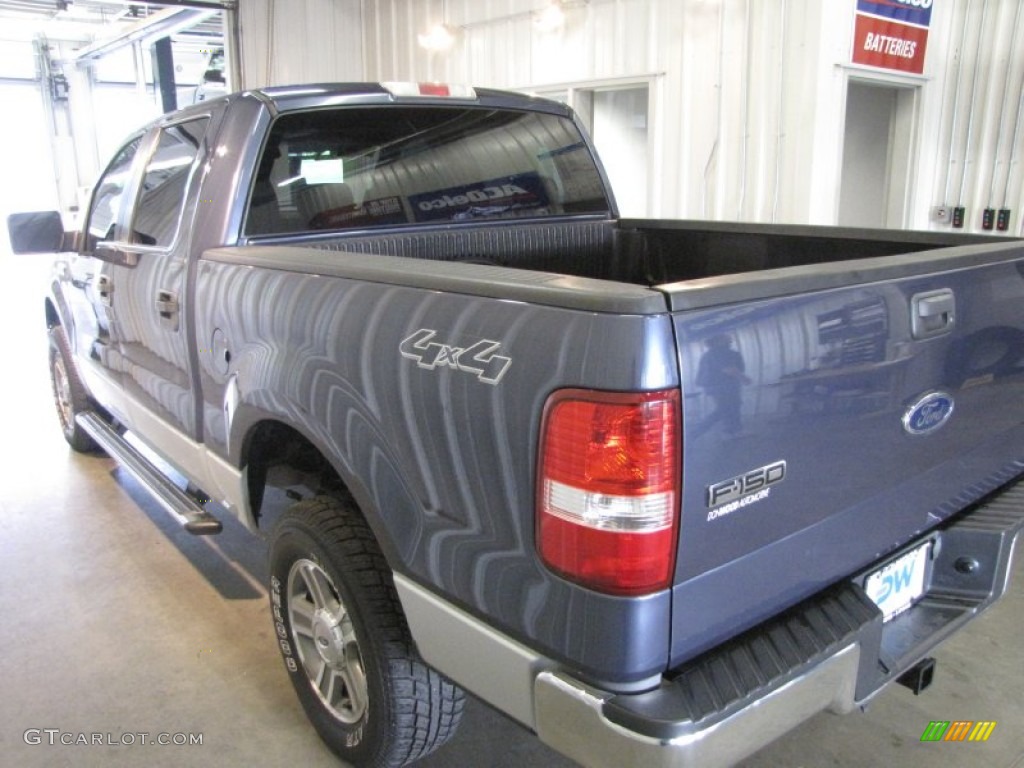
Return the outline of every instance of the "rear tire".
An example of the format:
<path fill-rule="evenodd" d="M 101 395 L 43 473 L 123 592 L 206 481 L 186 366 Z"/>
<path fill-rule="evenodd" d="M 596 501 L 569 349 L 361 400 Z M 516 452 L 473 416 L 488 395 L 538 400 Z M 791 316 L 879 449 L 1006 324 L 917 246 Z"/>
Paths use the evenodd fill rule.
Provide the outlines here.
<path fill-rule="evenodd" d="M 270 587 L 271 609 L 280 651 L 299 700 L 322 739 L 333 752 L 352 765 L 379 768 L 402 766 L 430 753 L 454 735 L 462 714 L 465 696 L 459 688 L 424 663 L 417 654 L 394 587 L 391 572 L 371 532 L 352 502 L 322 496 L 297 503 L 282 516 L 273 532 L 270 551 Z"/>
<path fill-rule="evenodd" d="M 85 388 L 78 377 L 70 351 L 70 346 L 62 326 L 58 325 L 49 329 L 49 365 L 54 402 L 63 436 L 73 450 L 84 453 L 99 452 L 99 446 L 76 422 L 75 417 L 79 414 L 92 410 Z"/>

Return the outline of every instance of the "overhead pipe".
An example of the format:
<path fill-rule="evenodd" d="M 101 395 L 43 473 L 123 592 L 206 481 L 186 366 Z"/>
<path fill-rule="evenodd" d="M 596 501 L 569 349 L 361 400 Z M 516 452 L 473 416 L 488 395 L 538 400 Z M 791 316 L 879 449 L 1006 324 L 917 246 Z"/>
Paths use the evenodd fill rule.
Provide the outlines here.
<path fill-rule="evenodd" d="M 267 32 L 267 47 L 265 69 L 264 85 L 270 85 L 273 81 L 271 79 L 274 54 L 274 35 L 276 10 L 275 7 L 275 0 L 267 0 L 267 20 L 266 24 Z"/>
<path fill-rule="evenodd" d="M 719 6 L 718 70 L 717 79 L 717 118 L 715 138 L 704 169 L 704 179 L 701 202 L 701 217 L 707 219 L 706 211 L 710 171 L 718 153 L 722 129 L 723 117 L 723 89 L 724 67 L 725 27 L 725 15 L 723 6 Z"/>
<path fill-rule="evenodd" d="M 966 187 L 967 173 L 967 168 L 970 158 L 970 153 L 973 135 L 974 121 L 976 110 L 973 103 L 977 88 L 977 84 L 980 70 L 981 48 L 981 43 L 983 39 L 988 7 L 988 0 L 982 0 L 982 13 L 979 25 L 977 53 L 976 52 L 970 99 L 972 106 L 968 119 L 967 135 L 965 144 L 964 157 L 957 208 L 961 209 L 961 217 L 963 213 L 963 200 Z"/>
<path fill-rule="evenodd" d="M 1017 110 L 1014 122 L 1014 126 L 1011 136 L 1010 153 L 1000 206 L 997 218 L 997 229 L 1004 231 L 1009 230 L 1010 211 L 1007 207 L 1009 194 L 1009 189 L 1014 167 L 1018 164 L 1018 154 L 1020 150 L 1020 130 L 1022 123 L 1022 114 L 1024 114 L 1024 78 L 1022 78 Z M 1021 233 L 1024 234 L 1024 219 L 1022 219 Z"/>
<path fill-rule="evenodd" d="M 743 131 L 741 146 L 741 158 L 740 162 L 741 172 L 740 188 L 738 196 L 737 220 L 742 220 L 745 203 L 747 180 L 747 158 L 749 139 L 749 95 L 752 57 L 751 24 L 751 0 L 746 0 L 744 37 L 745 35 L 745 68 L 742 93 L 742 106 L 743 112 L 741 120 Z"/>
<path fill-rule="evenodd" d="M 782 165 L 782 148 L 784 136 L 784 126 L 785 86 L 786 79 L 785 74 L 786 25 L 787 0 L 782 0 L 780 12 L 780 35 L 779 78 L 778 131 L 776 141 L 775 175 L 774 194 L 771 222 L 776 223 L 780 192 Z"/>
<path fill-rule="evenodd" d="M 218 13 L 214 10 L 202 10 L 183 8 L 168 8 L 135 24 L 127 31 L 113 38 L 94 43 L 76 52 L 71 56 L 71 60 L 80 66 L 87 66 L 101 58 L 136 42 L 148 43 L 154 40 L 173 35 L 182 30 L 196 25 Z"/>
<path fill-rule="evenodd" d="M 1010 81 L 1013 73 L 1014 55 L 1017 51 L 1017 26 L 1020 21 L 1022 3 L 1018 3 L 1016 12 L 1014 14 L 1014 31 L 1010 38 L 1010 51 L 1007 57 L 1007 73 L 1002 83 L 1002 96 L 999 100 L 999 118 L 998 127 L 995 134 L 995 153 L 992 159 L 992 171 L 991 182 L 988 186 L 988 204 L 990 208 L 995 194 L 995 177 L 999 162 L 999 151 L 1002 147 L 1002 124 L 1006 115 L 1007 103 L 1007 98 L 1010 94 Z"/>
<path fill-rule="evenodd" d="M 972 4 L 972 0 L 968 0 L 964 16 L 957 65 L 952 111 L 952 119 L 946 167 L 946 174 L 942 204 L 947 205 L 950 199 L 950 193 L 949 188 L 952 175 L 952 166 L 954 162 L 954 150 L 958 123 L 962 68 L 966 45 L 967 31 L 967 22 L 970 16 Z"/>
<path fill-rule="evenodd" d="M 1006 75 L 1002 81 L 1002 97 L 999 101 L 999 120 L 995 135 L 995 151 L 992 156 L 992 170 L 988 186 L 988 202 L 982 215 L 982 229 L 991 229 L 995 222 L 995 210 L 993 206 L 995 195 L 995 178 L 999 168 L 999 152 L 1002 147 L 1002 127 L 1007 107 L 1007 98 L 1010 94 L 1010 82 L 1014 67 L 1014 57 L 1017 52 L 1017 41 L 1018 25 L 1020 21 L 1022 3 L 1017 3 L 1017 9 L 1014 14 L 1014 31 L 1010 38 L 1010 51 L 1007 55 L 1007 70 Z M 1009 166 L 1007 180 L 1010 181 Z"/>
<path fill-rule="evenodd" d="M 217 10 L 234 11 L 238 9 L 238 0 L 154 0 L 150 1 L 144 0 L 133 0 L 132 4 L 146 6 L 156 5 L 161 7 L 172 6 L 187 8 L 208 9 Z"/>
<path fill-rule="evenodd" d="M 231 91 L 239 91 L 246 88 L 245 75 L 242 64 L 241 34 L 238 8 L 231 8 L 224 11 L 222 25 L 224 31 L 225 53 L 225 60 L 228 70 L 228 85 Z"/>
<path fill-rule="evenodd" d="M 1020 130 L 1022 123 L 1022 114 L 1024 114 L 1024 78 L 1022 78 L 1017 110 L 1014 122 L 1014 127 L 1011 138 L 1011 146 L 1010 161 L 1001 199 L 1001 206 L 1005 207 L 1009 193 L 1009 188 L 1011 175 L 1010 170 L 1018 161 Z"/>
<path fill-rule="evenodd" d="M 143 98 L 147 96 L 146 79 L 143 48 L 142 42 L 138 40 L 132 43 L 133 63 L 136 91 L 139 96 Z"/>
<path fill-rule="evenodd" d="M 1010 211 L 1007 207 L 1010 183 L 1014 167 L 1018 164 L 1020 147 L 1020 130 L 1022 123 L 1022 114 L 1024 114 L 1024 79 L 1022 79 L 1017 111 L 1014 122 L 1014 127 L 1012 135 L 1010 159 L 1008 166 L 998 217 L 997 226 L 1000 231 L 1005 231 L 1009 229 Z M 1021 234 L 1024 235 L 1024 218 L 1021 218 Z"/>

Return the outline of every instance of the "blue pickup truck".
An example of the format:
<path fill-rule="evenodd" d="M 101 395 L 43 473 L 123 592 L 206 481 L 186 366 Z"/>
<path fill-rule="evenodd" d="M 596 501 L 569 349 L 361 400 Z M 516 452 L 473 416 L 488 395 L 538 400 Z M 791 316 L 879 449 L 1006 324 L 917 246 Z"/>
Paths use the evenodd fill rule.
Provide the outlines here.
<path fill-rule="evenodd" d="M 969 235 L 620 218 L 601 167 L 573 112 L 551 101 L 469 87 L 386 83 L 269 88 L 209 100 L 167 116 L 129 137 L 102 173 L 77 231 L 66 231 L 57 212 L 13 215 L 8 224 L 15 251 L 56 253 L 53 279 L 43 305 L 57 415 L 72 449 L 105 452 L 123 463 L 192 534 L 217 534 L 227 513 L 269 540 L 269 608 L 284 662 L 306 713 L 330 748 L 352 765 L 397 766 L 426 755 L 455 733 L 466 689 L 534 731 L 544 742 L 585 766 L 730 765 L 820 711 L 851 712 L 895 681 L 921 692 L 932 681 L 934 648 L 1003 594 L 1024 506 L 1024 243 Z"/>

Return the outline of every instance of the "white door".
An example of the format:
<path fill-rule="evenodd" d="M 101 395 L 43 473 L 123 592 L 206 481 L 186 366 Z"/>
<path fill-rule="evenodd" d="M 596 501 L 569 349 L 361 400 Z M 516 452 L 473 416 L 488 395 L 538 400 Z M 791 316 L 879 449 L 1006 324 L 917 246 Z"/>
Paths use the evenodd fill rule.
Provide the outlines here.
<path fill-rule="evenodd" d="M 840 225 L 853 227 L 898 228 L 905 227 L 912 156 L 914 113 L 917 89 L 891 86 L 865 81 L 852 80 L 848 83 L 838 219 Z"/>

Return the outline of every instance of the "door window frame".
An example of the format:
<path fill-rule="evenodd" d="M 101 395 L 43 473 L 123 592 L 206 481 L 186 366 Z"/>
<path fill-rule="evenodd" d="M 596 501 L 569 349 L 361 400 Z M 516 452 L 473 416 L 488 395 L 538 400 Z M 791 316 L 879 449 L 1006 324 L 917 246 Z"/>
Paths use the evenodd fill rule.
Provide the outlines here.
<path fill-rule="evenodd" d="M 139 152 L 144 158 L 135 169 L 136 181 L 130 207 L 125 212 L 125 233 L 132 233 L 142 195 L 145 173 L 159 146 L 161 136 L 166 130 L 185 123 L 205 120 L 206 124 L 190 167 L 177 214 L 174 234 L 169 243 L 162 245 L 148 245 L 138 242 L 130 237 L 124 242 L 134 253 L 166 253 L 174 249 L 179 243 L 186 211 L 195 186 L 197 173 L 205 157 L 213 119 L 210 113 L 198 113 L 159 124 L 150 130 L 144 143 L 144 152 Z"/>
<path fill-rule="evenodd" d="M 120 145 L 93 185 L 86 216 L 82 222 L 76 250 L 81 253 L 89 254 L 106 261 L 120 261 L 123 259 L 116 254 L 116 250 L 124 245 L 125 223 L 126 212 L 137 191 L 138 171 L 141 156 L 146 155 L 147 137 L 146 132 L 137 132 Z M 132 143 L 138 144 L 127 170 L 127 178 L 121 191 L 113 218 L 113 235 L 109 238 L 101 239 L 89 232 L 103 182 L 114 169 L 117 160 Z"/>

